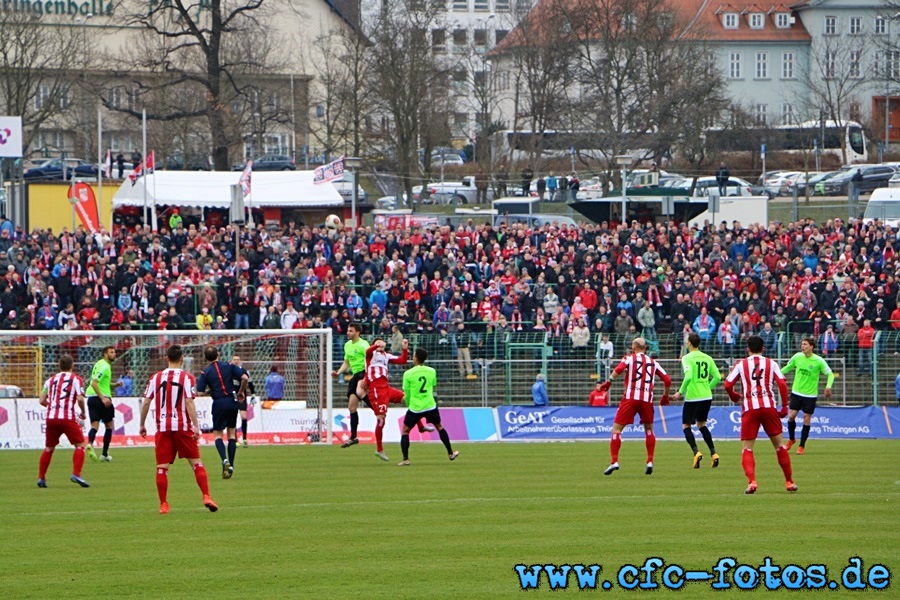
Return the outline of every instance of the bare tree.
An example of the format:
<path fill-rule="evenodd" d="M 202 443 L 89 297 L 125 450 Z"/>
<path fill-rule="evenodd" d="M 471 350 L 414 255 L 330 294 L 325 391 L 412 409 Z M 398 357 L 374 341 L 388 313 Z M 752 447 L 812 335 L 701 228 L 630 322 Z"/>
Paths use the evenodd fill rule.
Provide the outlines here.
<path fill-rule="evenodd" d="M 199 4 L 178 0 L 168 0 L 134 7 L 126 16 L 128 24 L 143 29 L 143 34 L 126 53 L 122 63 L 130 65 L 131 71 L 113 74 L 115 79 L 131 80 L 141 89 L 142 105 L 148 109 L 148 119 L 163 121 L 200 118 L 206 121 L 214 166 L 218 170 L 229 170 L 229 148 L 241 140 L 248 125 L 256 126 L 257 135 L 270 122 L 283 122 L 285 109 L 273 110 L 282 104 L 268 101 L 274 90 L 264 82 L 282 68 L 284 63 L 277 50 L 281 45 L 270 27 L 274 3 L 263 0 L 242 0 L 227 3 L 222 0 L 208 0 Z M 192 102 L 186 105 L 168 105 L 161 102 L 167 95 L 159 93 L 173 87 L 183 87 L 202 98 L 202 103 Z M 106 95 L 103 100 L 107 107 L 136 117 L 140 115 L 140 107 L 114 108 Z M 284 88 L 284 81 L 279 81 L 273 86 Z"/>
<path fill-rule="evenodd" d="M 76 118 L 76 93 L 81 74 L 88 65 L 82 37 L 85 33 L 78 28 L 45 26 L 33 13 L 26 11 L 0 11 L 0 98 L 0 105 L 6 114 L 23 116 L 23 149 L 26 156 L 42 128 L 48 125 L 60 129 L 69 129 Z"/>

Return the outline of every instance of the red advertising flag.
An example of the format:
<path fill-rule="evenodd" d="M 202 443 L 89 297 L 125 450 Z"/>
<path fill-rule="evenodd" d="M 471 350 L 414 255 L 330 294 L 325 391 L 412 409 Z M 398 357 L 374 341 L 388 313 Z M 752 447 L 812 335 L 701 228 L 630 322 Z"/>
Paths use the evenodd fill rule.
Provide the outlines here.
<path fill-rule="evenodd" d="M 151 150 L 148 155 L 147 159 L 146 159 L 144 167 L 147 174 L 152 174 L 155 170 L 155 158 L 154 151 Z"/>
<path fill-rule="evenodd" d="M 76 182 L 69 188 L 69 200 L 72 204 L 82 223 L 91 234 L 95 234 L 99 232 L 99 221 L 98 208 L 95 196 L 92 189 L 88 184 L 81 182 Z"/>

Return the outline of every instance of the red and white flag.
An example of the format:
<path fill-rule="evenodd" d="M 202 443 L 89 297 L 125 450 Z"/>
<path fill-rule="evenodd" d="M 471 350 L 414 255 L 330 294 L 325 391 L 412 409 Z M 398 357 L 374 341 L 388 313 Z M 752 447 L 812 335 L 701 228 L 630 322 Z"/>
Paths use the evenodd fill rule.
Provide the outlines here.
<path fill-rule="evenodd" d="M 244 197 L 250 195 L 251 191 L 252 165 L 253 160 L 248 160 L 246 165 L 239 180 L 240 185 L 241 185 Z"/>
<path fill-rule="evenodd" d="M 112 160 L 111 149 L 108 149 L 104 160 L 103 167 L 103 176 L 109 179 L 112 177 L 112 166 L 113 162 Z"/>
<path fill-rule="evenodd" d="M 155 156 L 154 151 L 151 150 L 149 153 L 147 158 L 144 164 L 144 167 L 146 174 L 153 174 L 155 170 Z"/>
<path fill-rule="evenodd" d="M 143 174 L 143 160 L 133 167 L 132 171 L 128 174 L 128 178 L 131 182 L 132 186 L 134 186 Z"/>
<path fill-rule="evenodd" d="M 342 177 L 344 173 L 344 156 L 326 165 L 321 166 L 315 169 L 314 173 L 313 184 L 319 184 L 326 183 Z"/>

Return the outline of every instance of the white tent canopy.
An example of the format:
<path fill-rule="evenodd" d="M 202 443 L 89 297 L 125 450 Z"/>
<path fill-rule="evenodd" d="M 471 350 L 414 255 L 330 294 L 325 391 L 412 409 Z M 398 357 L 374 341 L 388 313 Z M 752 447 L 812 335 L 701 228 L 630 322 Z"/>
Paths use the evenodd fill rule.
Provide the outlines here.
<path fill-rule="evenodd" d="M 146 185 L 147 205 L 213 208 L 228 208 L 231 204 L 231 186 L 239 183 L 241 172 L 159 171 L 148 176 L 141 177 L 134 186 L 127 178 L 113 196 L 113 209 L 128 206 L 144 206 L 144 186 Z M 314 171 L 281 171 L 277 172 L 252 172 L 252 193 L 244 202 L 255 208 L 270 207 L 292 208 L 299 207 L 330 207 L 343 205 L 343 199 L 331 183 L 313 184 Z"/>

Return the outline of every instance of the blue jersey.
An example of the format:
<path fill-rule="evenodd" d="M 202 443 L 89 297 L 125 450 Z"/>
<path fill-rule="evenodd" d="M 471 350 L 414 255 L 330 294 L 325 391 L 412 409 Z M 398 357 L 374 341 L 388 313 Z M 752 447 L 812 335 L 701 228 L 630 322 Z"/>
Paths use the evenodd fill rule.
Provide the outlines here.
<path fill-rule="evenodd" d="M 285 379 L 277 373 L 273 372 L 265 378 L 265 390 L 267 399 L 272 400 L 279 400 L 283 398 Z"/>
<path fill-rule="evenodd" d="M 250 377 L 243 368 L 227 362 L 217 361 L 210 364 L 201 374 L 197 380 L 197 393 L 204 393 L 208 386 L 212 400 L 223 399 L 234 399 L 235 392 L 244 376 Z"/>

